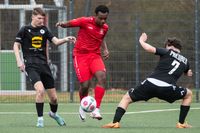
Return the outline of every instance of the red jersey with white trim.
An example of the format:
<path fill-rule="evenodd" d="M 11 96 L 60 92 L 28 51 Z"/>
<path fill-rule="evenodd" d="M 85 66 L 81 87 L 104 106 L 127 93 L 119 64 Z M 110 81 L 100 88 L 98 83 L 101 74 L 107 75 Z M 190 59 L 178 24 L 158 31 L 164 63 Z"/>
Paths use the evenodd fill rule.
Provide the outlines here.
<path fill-rule="evenodd" d="M 109 25 L 105 24 L 102 26 L 97 25 L 95 22 L 95 17 L 79 17 L 81 18 L 74 19 L 70 21 L 69 20 L 70 26 L 71 27 L 78 27 L 80 28 L 78 32 L 77 40 L 75 44 L 74 51 L 74 55 L 81 54 L 92 53 L 96 53 L 100 54 L 100 47 L 103 40 L 108 30 L 108 26 Z"/>

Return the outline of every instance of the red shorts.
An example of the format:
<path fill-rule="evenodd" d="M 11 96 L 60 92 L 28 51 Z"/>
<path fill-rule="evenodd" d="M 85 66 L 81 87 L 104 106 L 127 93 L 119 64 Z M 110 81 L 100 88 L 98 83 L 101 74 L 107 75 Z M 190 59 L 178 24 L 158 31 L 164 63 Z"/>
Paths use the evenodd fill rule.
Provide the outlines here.
<path fill-rule="evenodd" d="M 97 71 L 104 71 L 104 72 L 106 71 L 104 63 L 102 59 L 101 55 L 93 53 L 88 53 L 90 54 L 83 54 L 75 55 L 73 58 L 74 62 L 74 66 L 79 82 L 82 82 L 90 80 L 94 75 Z"/>

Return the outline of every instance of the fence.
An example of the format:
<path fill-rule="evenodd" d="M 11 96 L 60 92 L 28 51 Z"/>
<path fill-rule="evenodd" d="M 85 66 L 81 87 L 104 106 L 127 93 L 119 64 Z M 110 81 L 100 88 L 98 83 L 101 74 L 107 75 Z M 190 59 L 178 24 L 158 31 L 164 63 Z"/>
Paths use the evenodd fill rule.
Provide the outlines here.
<path fill-rule="evenodd" d="M 139 36 L 142 32 L 146 32 L 149 36 L 149 43 L 161 48 L 166 38 L 175 36 L 181 39 L 184 47 L 182 53 L 188 57 L 190 61 L 191 67 L 194 71 L 194 75 L 192 79 L 183 76 L 179 81 L 178 84 L 192 88 L 196 97 L 195 101 L 198 101 L 199 78 L 199 68 L 197 68 L 199 63 L 198 54 L 199 44 L 197 35 L 199 30 L 198 21 L 199 13 L 199 5 L 198 1 L 178 0 L 173 1 L 169 0 L 143 0 L 88 0 L 69 0 L 63 1 L 65 7 L 56 5 L 53 0 L 40 1 L 36 1 L 37 5 L 43 5 L 47 12 L 49 17 L 48 26 L 54 35 L 61 37 L 71 34 L 76 35 L 78 29 L 70 29 L 67 31 L 59 30 L 55 27 L 55 23 L 60 20 L 64 20 L 68 18 L 74 18 L 82 16 L 94 15 L 94 8 L 100 4 L 108 4 L 110 11 L 108 21 L 110 28 L 106 39 L 110 53 L 110 58 L 105 62 L 107 70 L 107 85 L 108 91 L 103 101 L 118 101 L 122 94 L 124 94 L 126 90 L 135 86 L 148 75 L 149 75 L 156 65 L 158 59 L 155 56 L 145 52 L 144 50 L 140 48 L 138 40 Z M 5 50 L 12 50 L 12 45 L 14 41 L 15 35 L 19 28 L 21 22 L 19 9 L 5 9 L 6 5 L 0 5 L 1 8 L 0 13 L 0 22 L 1 66 L 1 86 L 0 94 L 4 95 L 15 94 L 19 93 L 15 91 L 14 93 L 10 92 L 10 87 L 13 90 L 23 90 L 21 85 L 23 81 L 19 81 L 19 73 L 16 69 L 15 62 L 10 54 L 6 54 Z M 56 47 L 51 44 L 50 51 L 50 55 L 53 64 L 51 67 L 56 79 L 56 86 L 61 95 L 61 99 L 63 102 L 72 100 L 74 101 L 78 101 L 77 93 L 73 93 L 73 90 L 78 90 L 79 85 L 71 66 L 70 51 L 71 53 L 72 46 Z M 24 24 L 27 24 L 30 20 L 30 10 L 24 10 L 25 20 Z M 13 5 L 22 4 L 31 4 L 21 0 L 10 1 L 7 4 Z M 26 84 L 25 89 L 28 90 L 33 90 L 33 88 L 25 77 Z M 33 101 L 27 98 L 20 100 L 21 95 L 17 95 L 18 101 Z M 11 102 L 11 101 L 2 96 L 0 97 L 0 101 Z M 9 76 L 8 71 L 14 75 L 12 79 Z M 29 94 L 26 90 L 24 94 Z M 3 1 L 1 4 L 6 4 Z"/>

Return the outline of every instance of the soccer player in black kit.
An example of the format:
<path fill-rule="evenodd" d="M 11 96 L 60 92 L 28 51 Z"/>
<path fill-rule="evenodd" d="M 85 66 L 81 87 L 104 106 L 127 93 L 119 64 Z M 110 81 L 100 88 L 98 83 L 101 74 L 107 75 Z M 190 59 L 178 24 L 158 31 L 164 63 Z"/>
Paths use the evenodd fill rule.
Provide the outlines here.
<path fill-rule="evenodd" d="M 187 58 L 180 54 L 181 49 L 182 47 L 179 40 L 175 38 L 168 38 L 166 42 L 165 43 L 165 48 L 157 48 L 147 43 L 146 44 L 147 38 L 147 37 L 146 33 L 143 33 L 140 37 L 139 41 L 144 50 L 146 50 L 146 51 L 154 54 L 160 56 L 160 59 L 157 66 L 152 74 L 148 77 L 135 88 L 130 89 L 123 97 L 119 104 L 117 108 L 112 122 L 101 127 L 104 128 L 120 128 L 120 121 L 127 109 L 129 104 L 135 102 L 143 100 L 147 101 L 148 100 L 154 97 L 164 100 L 170 103 L 172 103 L 177 100 L 182 99 L 182 102 L 180 106 L 179 122 L 176 125 L 177 128 L 188 128 L 192 127 L 184 121 L 190 108 L 190 106 L 192 99 L 192 92 L 188 88 L 184 88 L 176 85 L 176 83 L 180 76 L 184 73 L 188 76 L 192 77 L 192 72 L 190 68 L 189 67 L 189 63 Z"/>
<path fill-rule="evenodd" d="M 19 69 L 23 72 L 26 72 L 28 77 L 33 85 L 36 91 L 36 107 L 38 118 L 36 127 L 44 127 L 43 112 L 44 103 L 45 89 L 46 89 L 50 102 L 49 101 L 50 109 L 49 116 L 57 121 L 57 122 L 60 126 L 64 126 L 66 124 L 65 123 L 64 119 L 57 114 L 57 109 L 58 107 L 56 90 L 54 84 L 54 80 L 49 67 L 47 59 L 48 59 L 47 54 L 48 47 L 47 46 L 47 40 L 48 40 L 56 45 L 60 45 L 65 43 L 68 42 L 75 42 L 76 37 L 70 36 L 60 39 L 56 38 L 58 37 L 53 36 L 46 26 L 44 26 L 45 12 L 40 8 L 34 8 L 32 12 L 32 19 L 31 24 L 22 27 L 18 32 L 14 43 L 13 48 L 16 58 L 17 65 Z M 20 47 L 22 50 L 24 62 L 22 60 L 20 56 Z"/>

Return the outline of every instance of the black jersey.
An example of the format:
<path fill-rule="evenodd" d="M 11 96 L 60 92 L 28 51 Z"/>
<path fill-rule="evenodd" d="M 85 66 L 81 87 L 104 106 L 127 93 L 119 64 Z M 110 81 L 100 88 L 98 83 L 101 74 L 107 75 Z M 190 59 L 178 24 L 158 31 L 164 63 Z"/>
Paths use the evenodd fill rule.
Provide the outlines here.
<path fill-rule="evenodd" d="M 157 66 L 154 71 L 149 77 L 152 78 L 158 79 L 166 82 L 170 84 L 176 84 L 176 82 L 180 76 L 184 73 L 188 73 L 187 72 L 189 69 L 189 64 L 188 59 L 179 53 L 176 52 L 172 50 L 170 50 L 163 48 L 156 48 L 156 52 L 155 54 L 160 56 L 160 59 Z"/>
<path fill-rule="evenodd" d="M 22 48 L 23 56 L 25 63 L 39 63 L 43 64 L 47 63 L 47 57 L 46 52 L 47 40 L 51 41 L 54 36 L 51 33 L 47 28 L 46 26 L 37 27 L 33 27 L 30 25 L 26 25 L 28 26 L 23 26 L 19 31 L 16 36 L 16 40 L 15 41 L 20 43 Z"/>

